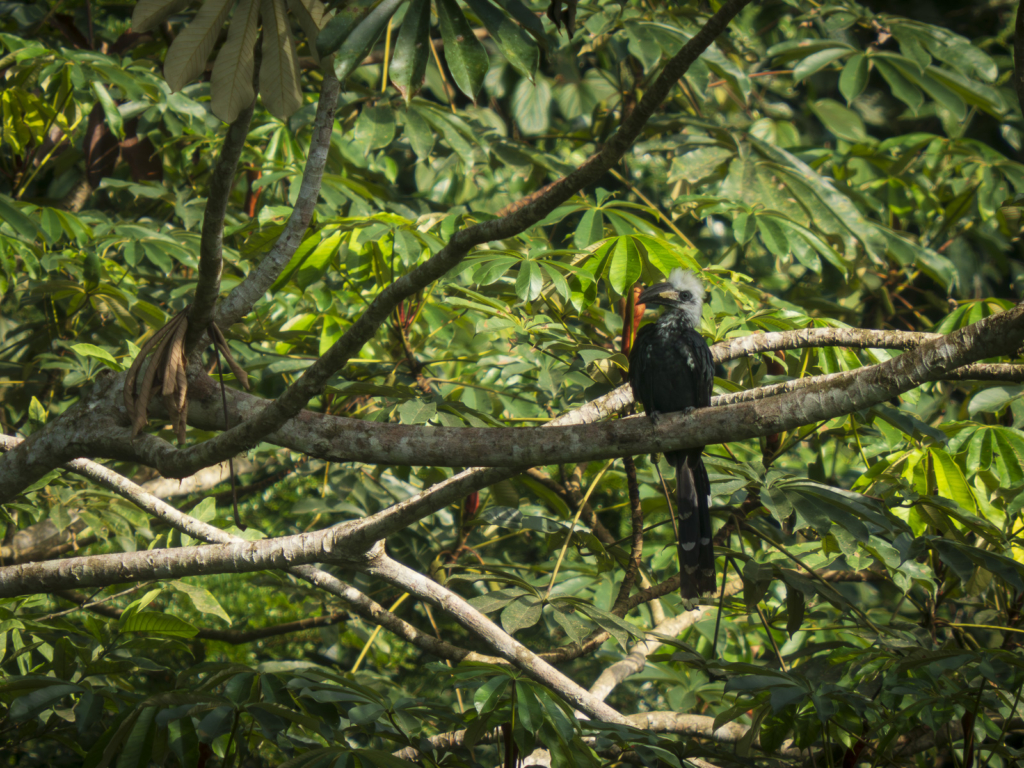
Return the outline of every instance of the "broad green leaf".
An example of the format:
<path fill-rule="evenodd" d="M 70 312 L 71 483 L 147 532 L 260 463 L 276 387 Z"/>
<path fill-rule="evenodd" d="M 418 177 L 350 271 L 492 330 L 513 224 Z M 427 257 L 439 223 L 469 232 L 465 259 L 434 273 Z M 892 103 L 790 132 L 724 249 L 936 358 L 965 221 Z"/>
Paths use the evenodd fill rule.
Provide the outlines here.
<path fill-rule="evenodd" d="M 794 67 L 792 75 L 794 82 L 798 82 L 813 74 L 834 61 L 848 55 L 852 52 L 851 48 L 844 46 L 843 47 L 831 48 L 815 52 L 803 59 Z"/>
<path fill-rule="evenodd" d="M 936 484 L 939 494 L 954 501 L 962 508 L 976 513 L 978 508 L 973 494 L 959 467 L 944 449 L 932 447 L 929 452 L 933 460 L 933 468 Z"/>
<path fill-rule="evenodd" d="M 584 213 L 574 233 L 574 244 L 577 248 L 582 250 L 591 244 L 603 238 L 604 222 L 603 215 L 599 209 L 588 209 Z"/>
<path fill-rule="evenodd" d="M 271 114 L 280 119 L 287 119 L 302 106 L 302 95 L 299 80 L 300 68 L 288 17 L 283 0 L 261 0 L 261 14 L 263 38 L 262 55 L 259 77 L 259 89 L 264 105 Z"/>
<path fill-rule="evenodd" d="M 481 20 L 501 52 L 513 67 L 522 75 L 533 80 L 539 61 L 539 51 L 537 46 L 517 24 L 488 0 L 467 0 L 467 4 L 472 12 Z"/>
<path fill-rule="evenodd" d="M 397 10 L 406 0 L 381 0 L 370 4 L 371 10 L 356 19 L 356 23 L 347 31 L 341 30 L 337 38 L 342 41 L 339 47 L 335 49 L 333 40 L 321 47 L 319 41 L 324 37 L 334 21 L 328 23 L 318 38 L 318 51 L 322 57 L 336 50 L 335 63 L 335 74 L 343 84 L 353 70 L 362 63 L 384 31 L 388 22 Z M 352 9 L 355 14 L 357 9 Z"/>
<path fill-rule="evenodd" d="M 485 50 L 474 34 L 471 26 L 462 11 L 454 0 L 435 0 L 444 46 L 444 55 L 456 84 L 462 92 L 475 101 L 489 68 L 489 61 Z"/>
<path fill-rule="evenodd" d="M 288 283 L 295 272 L 321 242 L 322 232 L 315 232 L 305 237 L 281 273 L 272 285 L 270 291 L 273 293 L 278 291 Z"/>
<path fill-rule="evenodd" d="M 164 76 L 172 91 L 178 91 L 203 72 L 210 54 L 222 30 L 225 21 L 233 3 L 229 0 L 205 0 L 192 21 L 174 39 L 168 51 L 164 64 Z"/>
<path fill-rule="evenodd" d="M 435 142 L 435 136 L 428 123 L 413 104 L 405 114 L 404 133 L 417 157 L 421 160 L 429 156 Z"/>
<path fill-rule="evenodd" d="M 144 611 L 133 614 L 121 623 L 121 632 L 133 632 L 157 634 L 183 638 L 192 638 L 198 633 L 198 629 L 187 622 L 172 615 L 153 611 Z"/>
<path fill-rule="evenodd" d="M 710 176 L 724 163 L 736 155 L 733 150 L 718 146 L 705 146 L 689 152 L 684 155 L 674 158 L 669 175 L 669 181 L 674 181 L 680 178 L 695 184 Z"/>
<path fill-rule="evenodd" d="M 123 120 L 115 102 L 105 85 L 95 80 L 90 83 L 90 87 L 100 103 L 106 118 L 106 123 L 111 132 L 120 140 L 125 139 Z"/>
<path fill-rule="evenodd" d="M 507 11 L 535 38 L 542 47 L 547 48 L 547 35 L 543 25 L 535 12 L 525 6 L 521 0 L 501 0 L 502 6 Z"/>
<path fill-rule="evenodd" d="M 839 82 L 840 91 L 849 105 L 865 90 L 869 77 L 868 59 L 863 53 L 855 53 L 844 65 Z"/>
<path fill-rule="evenodd" d="M 633 238 L 628 236 L 616 238 L 610 253 L 610 258 L 608 262 L 608 277 L 610 285 L 617 294 L 621 296 L 627 292 L 640 277 L 642 270 L 642 264 L 639 251 Z"/>
<path fill-rule="evenodd" d="M 72 344 L 72 348 L 76 353 L 85 357 L 96 359 L 108 367 L 115 371 L 123 371 L 124 369 L 108 351 L 94 345 L 85 343 Z"/>
<path fill-rule="evenodd" d="M 170 586 L 188 596 L 194 607 L 200 612 L 216 616 L 229 624 L 231 623 L 230 617 L 210 591 L 204 588 L 181 581 L 175 580 L 168 582 Z"/>
<path fill-rule="evenodd" d="M 364 106 L 355 124 L 352 138 L 364 144 L 371 150 L 380 149 L 388 146 L 394 138 L 395 132 L 395 120 L 393 110 L 388 107 L 380 106 Z"/>
<path fill-rule="evenodd" d="M 78 685 L 62 683 L 56 680 L 52 683 L 45 684 L 29 693 L 22 693 L 13 700 L 9 712 L 10 718 L 15 721 L 24 720 L 52 707 L 58 701 L 66 696 L 82 692 L 83 688 Z"/>
<path fill-rule="evenodd" d="M 0 194 L 0 223 L 7 223 L 19 234 L 29 240 L 35 240 L 39 234 L 39 228 L 35 221 L 17 208 L 13 200 L 5 195 Z"/>
<path fill-rule="evenodd" d="M 905 103 L 910 109 L 912 114 L 916 115 L 924 104 L 924 95 L 921 90 L 904 72 L 912 70 L 899 67 L 880 56 L 873 58 L 875 66 L 892 88 L 893 95 Z"/>
<path fill-rule="evenodd" d="M 501 623 L 506 632 L 513 635 L 516 631 L 535 625 L 540 619 L 542 614 L 543 602 L 540 598 L 529 596 L 524 596 L 508 604 L 501 612 Z"/>
<path fill-rule="evenodd" d="M 870 137 L 866 133 L 863 120 L 857 112 L 831 99 L 821 99 L 809 105 L 827 129 L 839 138 L 852 143 L 861 143 L 870 141 Z"/>
<path fill-rule="evenodd" d="M 337 12 L 320 31 L 316 39 L 316 51 L 321 58 L 326 57 L 336 52 L 346 41 L 352 32 L 379 3 L 379 0 L 351 0 L 338 8 Z"/>
<path fill-rule="evenodd" d="M 511 108 L 512 114 L 523 133 L 531 135 L 542 133 L 548 130 L 549 126 L 552 93 L 549 85 L 545 78 L 539 78 L 534 82 L 520 80 L 512 94 Z"/>
<path fill-rule="evenodd" d="M 538 297 L 543 286 L 543 273 L 539 264 L 531 260 L 523 260 L 520 264 L 515 286 L 517 296 L 523 301 L 533 301 Z"/>
<path fill-rule="evenodd" d="M 437 410 L 436 402 L 425 402 L 417 400 L 410 400 L 399 406 L 398 410 L 402 424 L 423 424 L 435 417 Z"/>
<path fill-rule="evenodd" d="M 430 0 L 413 0 L 407 10 L 397 37 L 389 74 L 392 82 L 402 95 L 407 105 L 422 85 L 429 55 L 430 13 Z M 417 157 L 424 157 L 429 151 L 424 154 L 417 153 Z"/>
<path fill-rule="evenodd" d="M 255 46 L 258 41 L 260 0 L 240 0 L 236 7 L 229 26 L 227 39 L 218 54 L 212 71 L 210 84 L 211 94 L 210 110 L 223 121 L 230 123 L 254 101 L 253 78 L 255 63 Z"/>
<path fill-rule="evenodd" d="M 131 25 L 132 30 L 140 33 L 149 31 L 166 18 L 189 5 L 190 0 L 140 0 L 133 10 Z"/>
<path fill-rule="evenodd" d="M 303 260 L 294 273 L 294 283 L 299 289 L 304 291 L 313 283 L 324 275 L 346 234 L 342 232 L 336 232 L 319 243 L 307 257 Z"/>

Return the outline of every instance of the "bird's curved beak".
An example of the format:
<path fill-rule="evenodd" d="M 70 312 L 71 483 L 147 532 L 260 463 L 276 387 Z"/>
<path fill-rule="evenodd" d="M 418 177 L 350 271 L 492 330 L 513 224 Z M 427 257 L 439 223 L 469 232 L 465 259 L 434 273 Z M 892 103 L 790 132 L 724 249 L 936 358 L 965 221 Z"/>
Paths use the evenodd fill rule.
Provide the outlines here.
<path fill-rule="evenodd" d="M 678 291 L 670 282 L 663 282 L 646 287 L 635 300 L 635 304 L 663 304 L 674 299 L 678 299 Z"/>

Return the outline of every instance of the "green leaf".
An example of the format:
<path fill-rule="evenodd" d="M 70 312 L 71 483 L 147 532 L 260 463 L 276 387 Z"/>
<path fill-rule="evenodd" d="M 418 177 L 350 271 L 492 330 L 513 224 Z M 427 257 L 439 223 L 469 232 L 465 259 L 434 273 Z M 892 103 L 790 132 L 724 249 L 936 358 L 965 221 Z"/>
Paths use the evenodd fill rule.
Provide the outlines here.
<path fill-rule="evenodd" d="M 323 276 L 347 234 L 342 232 L 336 232 L 319 243 L 305 259 L 294 273 L 294 283 L 299 289 L 304 291 L 313 283 Z"/>
<path fill-rule="evenodd" d="M 364 106 L 354 125 L 353 138 L 361 143 L 365 144 L 370 150 L 380 149 L 388 146 L 394 138 L 395 132 L 395 120 L 393 110 L 387 107 L 379 106 Z"/>
<path fill-rule="evenodd" d="M 7 223 L 19 234 L 25 238 L 33 241 L 39 236 L 39 228 L 35 221 L 20 211 L 16 206 L 13 200 L 5 195 L 0 194 L 0 223 Z"/>
<path fill-rule="evenodd" d="M 608 277 L 610 285 L 617 294 L 621 296 L 639 280 L 642 270 L 642 264 L 639 251 L 633 237 L 618 237 L 614 240 L 608 265 Z"/>
<path fill-rule="evenodd" d="M 502 0 L 502 4 L 505 10 L 509 12 L 538 42 L 543 47 L 547 50 L 547 35 L 542 22 L 534 11 L 528 8 L 519 0 Z"/>
<path fill-rule="evenodd" d="M 392 82 L 402 95 L 407 105 L 422 85 L 429 55 L 430 11 L 430 0 L 413 0 L 407 10 L 397 37 L 389 74 Z M 417 152 L 418 157 L 426 156 Z"/>
<path fill-rule="evenodd" d="M 429 157 L 435 142 L 435 136 L 427 121 L 418 110 L 414 104 L 405 114 L 404 131 L 416 156 L 421 160 Z"/>
<path fill-rule="evenodd" d="M 533 135 L 546 132 L 549 127 L 552 93 L 548 82 L 543 78 L 538 78 L 534 83 L 527 80 L 519 80 L 513 92 L 511 102 L 511 109 L 513 117 L 523 133 Z"/>
<path fill-rule="evenodd" d="M 599 209 L 589 209 L 583 214 L 574 234 L 574 244 L 576 248 L 582 250 L 591 244 L 603 238 L 604 222 L 603 215 Z"/>
<path fill-rule="evenodd" d="M 437 407 L 435 402 L 425 402 L 417 400 L 410 400 L 400 405 L 398 410 L 402 424 L 421 424 L 425 423 L 436 416 Z"/>
<path fill-rule="evenodd" d="M 789 243 L 785 233 L 778 222 L 773 216 L 757 216 L 757 225 L 763 241 L 770 252 L 777 256 L 787 256 L 790 251 Z"/>
<path fill-rule="evenodd" d="M 910 109 L 912 114 L 917 115 L 924 103 L 924 94 L 908 77 L 902 68 L 898 68 L 881 56 L 877 56 L 873 59 L 875 66 L 889 84 L 895 97 L 905 103 Z"/>
<path fill-rule="evenodd" d="M 961 470 L 947 452 L 941 448 L 932 447 L 929 452 L 933 460 L 933 467 L 937 489 L 940 495 L 954 501 L 962 508 L 976 513 L 978 508 L 973 494 Z"/>
<path fill-rule="evenodd" d="M 603 629 L 611 634 L 625 651 L 630 637 L 637 639 L 642 639 L 644 635 L 632 625 L 619 617 L 590 605 L 582 605 L 578 607 Z"/>
<path fill-rule="evenodd" d="M 214 615 L 221 619 L 226 623 L 231 624 L 230 617 L 208 589 L 177 580 L 169 581 L 170 586 L 186 595 L 197 610 L 203 613 Z"/>
<path fill-rule="evenodd" d="M 130 616 L 121 623 L 121 631 L 156 634 L 184 638 L 190 638 L 195 636 L 199 630 L 189 623 L 173 615 L 151 611 L 141 611 Z"/>
<path fill-rule="evenodd" d="M 125 370 L 108 351 L 94 345 L 85 343 L 72 344 L 72 348 L 76 353 L 84 357 L 97 359 L 109 368 L 119 372 Z"/>
<path fill-rule="evenodd" d="M 1002 386 L 989 388 L 976 393 L 971 399 L 968 405 L 968 412 L 971 418 L 976 418 L 979 413 L 994 413 L 1001 410 L 1013 401 L 1022 397 L 1024 390 L 1019 386 Z"/>
<path fill-rule="evenodd" d="M 444 54 L 456 84 L 462 92 L 475 101 L 476 95 L 482 87 L 489 65 L 487 54 L 481 43 L 475 36 L 471 26 L 462 11 L 454 0 L 435 0 L 444 46 Z"/>
<path fill-rule="evenodd" d="M 323 232 L 313 232 L 304 238 L 281 273 L 270 288 L 270 293 L 275 293 L 288 284 L 292 276 L 320 243 Z"/>
<path fill-rule="evenodd" d="M 539 296 L 543 285 L 543 273 L 540 267 L 536 262 L 529 260 L 523 260 L 520 265 L 516 281 L 516 294 L 523 301 L 533 301 Z"/>
<path fill-rule="evenodd" d="M 48 411 L 34 395 L 30 399 L 28 411 L 29 418 L 33 423 L 43 424 L 47 421 L 48 415 Z"/>
<path fill-rule="evenodd" d="M 864 90 L 868 82 L 869 76 L 868 58 L 863 53 L 856 53 L 846 62 L 840 76 L 839 87 L 841 93 L 849 104 L 857 98 Z"/>
<path fill-rule="evenodd" d="M 49 708 L 53 707 L 56 702 L 68 695 L 83 692 L 83 687 L 76 685 L 62 683 L 56 680 L 51 684 L 45 684 L 30 693 L 20 693 L 10 705 L 9 715 L 12 721 L 24 720 L 34 716 Z"/>
<path fill-rule="evenodd" d="M 682 156 L 674 158 L 668 179 L 670 182 L 681 179 L 695 184 L 712 175 L 721 165 L 735 156 L 735 152 L 728 148 L 717 146 L 705 146 L 689 152 Z"/>
<path fill-rule="evenodd" d="M 360 65 L 378 40 L 395 11 L 407 0 L 382 0 L 365 15 L 343 39 L 339 48 L 321 51 L 318 44 L 318 52 L 323 57 L 337 50 L 335 61 L 335 73 L 339 80 L 343 83 L 355 68 Z M 329 22 L 318 38 L 318 43 L 331 23 Z"/>
<path fill-rule="evenodd" d="M 100 81 L 92 80 L 89 85 L 102 107 L 106 120 L 107 125 L 110 130 L 119 140 L 123 141 L 125 137 L 124 131 L 123 120 L 118 109 L 117 105 L 107 89 Z"/>
<path fill-rule="evenodd" d="M 815 52 L 803 59 L 794 67 L 792 75 L 794 82 L 798 82 L 813 74 L 834 61 L 850 54 L 853 49 L 849 47 L 831 48 Z"/>
<path fill-rule="evenodd" d="M 339 49 L 359 23 L 363 21 L 373 8 L 378 4 L 379 0 L 349 0 L 337 10 L 336 14 L 320 31 L 315 42 L 318 55 L 321 59 L 330 55 Z"/>
<path fill-rule="evenodd" d="M 474 706 L 478 713 L 484 714 L 493 710 L 497 706 L 500 699 L 504 693 L 511 680 L 508 676 L 503 674 L 492 678 L 474 692 Z"/>
<path fill-rule="evenodd" d="M 488 0 L 467 0 L 467 4 L 471 10 L 483 23 L 501 52 L 517 72 L 533 81 L 539 61 L 539 48 L 519 26 Z"/>
<path fill-rule="evenodd" d="M 556 599 L 552 601 L 553 617 L 556 622 L 565 632 L 571 642 L 580 643 L 589 633 L 590 625 L 583 617 L 582 613 L 570 602 Z"/>
<path fill-rule="evenodd" d="M 518 630 L 530 627 L 537 623 L 541 618 L 544 601 L 534 596 L 524 596 L 510 603 L 501 611 L 501 623 L 506 632 L 513 634 Z"/>
<path fill-rule="evenodd" d="M 821 99 L 810 104 L 811 108 L 827 129 L 839 138 L 852 143 L 863 143 L 871 140 L 865 130 L 863 120 L 858 113 L 831 99 Z"/>

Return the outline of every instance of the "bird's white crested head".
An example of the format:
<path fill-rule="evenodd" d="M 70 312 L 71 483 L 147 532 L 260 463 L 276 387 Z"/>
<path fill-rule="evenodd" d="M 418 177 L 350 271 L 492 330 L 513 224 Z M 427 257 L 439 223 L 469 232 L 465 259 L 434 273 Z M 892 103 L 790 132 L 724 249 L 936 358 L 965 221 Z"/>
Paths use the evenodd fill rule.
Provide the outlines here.
<path fill-rule="evenodd" d="M 668 281 L 678 293 L 677 309 L 685 314 L 691 326 L 696 329 L 700 328 L 701 317 L 705 291 L 705 285 L 692 271 L 676 268 L 670 273 Z"/>

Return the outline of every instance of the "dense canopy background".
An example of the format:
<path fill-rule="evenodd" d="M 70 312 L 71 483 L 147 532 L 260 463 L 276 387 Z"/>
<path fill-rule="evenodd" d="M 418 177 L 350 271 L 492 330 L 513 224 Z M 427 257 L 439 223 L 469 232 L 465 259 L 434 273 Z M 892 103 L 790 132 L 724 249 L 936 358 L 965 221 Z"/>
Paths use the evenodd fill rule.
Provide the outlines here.
<path fill-rule="evenodd" d="M 1021 225 L 1024 126 L 1013 73 L 1014 3 L 787 1 L 363 0 L 324 6 L 317 0 L 140 0 L 0 1 L 0 511 L 0 756 L 9 766 L 323 766 L 608 765 L 1014 766 L 1023 754 L 1024 399 Z M 642 315 L 633 290 L 681 266 L 698 270 L 710 288 L 702 326 L 718 362 L 714 408 L 649 424 L 622 386 L 629 345 Z M 658 451 L 708 443 L 721 594 L 683 606 L 667 495 L 674 481 Z"/>

